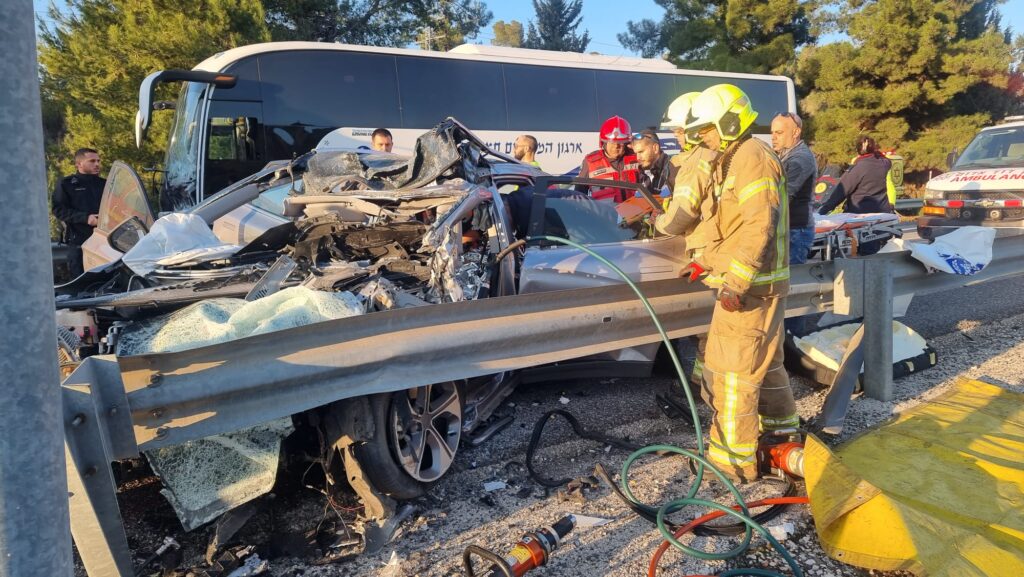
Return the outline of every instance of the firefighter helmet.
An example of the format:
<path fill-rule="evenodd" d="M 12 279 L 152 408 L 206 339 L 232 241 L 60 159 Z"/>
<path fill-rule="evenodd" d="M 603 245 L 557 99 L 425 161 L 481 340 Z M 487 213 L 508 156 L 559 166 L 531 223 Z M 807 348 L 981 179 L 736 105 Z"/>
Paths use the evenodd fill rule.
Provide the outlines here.
<path fill-rule="evenodd" d="M 612 142 L 629 143 L 632 139 L 632 131 L 629 123 L 624 118 L 617 116 L 613 116 L 605 121 L 601 126 L 599 136 L 601 146 L 607 142 Z"/>
<path fill-rule="evenodd" d="M 661 124 L 661 128 L 673 130 L 684 129 L 690 116 L 691 108 L 694 101 L 701 93 L 695 91 L 684 94 L 678 97 L 669 104 Z M 692 145 L 700 144 L 699 139 L 691 138 L 690 134 L 686 134 L 685 139 L 685 144 Z"/>
<path fill-rule="evenodd" d="M 752 125 L 758 114 L 754 111 L 746 94 L 736 86 L 728 84 L 718 84 L 705 89 L 694 101 L 691 108 L 690 116 L 685 128 L 689 136 L 697 137 L 701 131 L 712 125 L 716 129 L 724 145 L 741 137 Z"/>

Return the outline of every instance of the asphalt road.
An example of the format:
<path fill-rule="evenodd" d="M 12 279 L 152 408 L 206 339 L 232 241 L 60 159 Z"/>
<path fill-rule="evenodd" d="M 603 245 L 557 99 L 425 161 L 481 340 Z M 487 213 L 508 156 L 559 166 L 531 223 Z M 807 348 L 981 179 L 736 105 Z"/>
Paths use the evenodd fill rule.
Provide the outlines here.
<path fill-rule="evenodd" d="M 1000 280 L 950 291 L 915 296 L 904 318 L 899 319 L 928 339 L 986 324 L 1024 312 L 1024 276 L 1010 279 Z"/>

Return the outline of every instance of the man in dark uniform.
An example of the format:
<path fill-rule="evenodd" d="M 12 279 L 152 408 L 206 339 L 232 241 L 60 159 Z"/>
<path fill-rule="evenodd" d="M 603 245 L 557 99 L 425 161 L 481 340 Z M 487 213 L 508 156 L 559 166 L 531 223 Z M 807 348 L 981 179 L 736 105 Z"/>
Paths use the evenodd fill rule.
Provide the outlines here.
<path fill-rule="evenodd" d="M 657 132 L 652 129 L 645 129 L 633 135 L 633 149 L 639 163 L 640 182 L 645 185 L 652 194 L 659 195 L 663 188 L 667 188 L 670 195 L 678 172 L 678 167 L 671 162 L 671 158 L 663 152 Z"/>
<path fill-rule="evenodd" d="M 99 154 L 95 149 L 81 148 L 75 152 L 76 174 L 61 179 L 54 190 L 52 198 L 52 212 L 64 225 L 63 241 L 70 247 L 68 262 L 70 275 L 74 278 L 83 273 L 83 265 L 81 245 L 92 233 L 93 228 L 97 226 L 100 203 L 106 180 L 99 176 L 101 167 Z"/>

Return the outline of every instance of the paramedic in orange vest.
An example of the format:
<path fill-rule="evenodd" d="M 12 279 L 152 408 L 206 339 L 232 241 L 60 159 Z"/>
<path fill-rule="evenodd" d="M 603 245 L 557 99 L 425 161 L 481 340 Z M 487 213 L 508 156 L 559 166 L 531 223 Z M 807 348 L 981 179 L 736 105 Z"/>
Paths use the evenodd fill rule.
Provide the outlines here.
<path fill-rule="evenodd" d="M 579 178 L 616 180 L 634 183 L 638 182 L 639 164 L 629 145 L 633 139 L 630 125 L 626 120 L 618 116 L 613 116 L 602 124 L 599 134 L 600 149 L 592 152 L 585 157 L 580 169 Z M 599 188 L 580 185 L 576 188 L 581 192 L 588 192 L 596 199 L 613 198 L 614 202 L 619 203 L 632 196 L 633 192 L 618 188 Z"/>

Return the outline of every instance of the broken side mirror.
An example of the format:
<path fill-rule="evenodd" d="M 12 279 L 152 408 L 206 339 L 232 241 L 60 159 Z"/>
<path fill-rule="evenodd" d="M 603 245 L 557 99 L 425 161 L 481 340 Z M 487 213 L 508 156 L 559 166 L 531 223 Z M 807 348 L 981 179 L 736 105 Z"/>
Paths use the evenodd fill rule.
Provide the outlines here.
<path fill-rule="evenodd" d="M 148 231 L 143 221 L 134 215 L 113 230 L 108 237 L 108 241 L 111 247 L 122 253 L 127 253 Z"/>
<path fill-rule="evenodd" d="M 947 168 L 952 169 L 955 163 L 958 158 L 959 152 L 958 154 L 958 149 L 955 148 L 947 155 L 946 160 Z"/>

